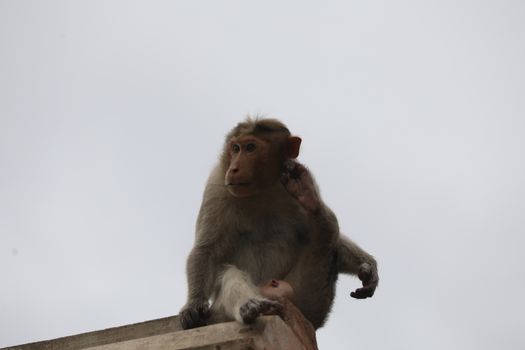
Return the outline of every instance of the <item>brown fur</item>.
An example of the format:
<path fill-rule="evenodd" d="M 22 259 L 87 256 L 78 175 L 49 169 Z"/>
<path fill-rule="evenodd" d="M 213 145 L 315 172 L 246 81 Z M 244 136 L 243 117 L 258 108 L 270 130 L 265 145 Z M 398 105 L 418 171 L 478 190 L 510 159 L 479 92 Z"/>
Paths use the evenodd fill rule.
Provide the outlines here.
<path fill-rule="evenodd" d="M 317 188 L 309 172 L 298 163 L 293 163 L 294 170 L 287 169 L 286 163 L 298 153 L 300 139 L 292 136 L 284 124 L 274 119 L 248 119 L 238 125 L 227 135 L 224 149 L 219 163 L 211 174 L 205 189 L 201 209 L 197 218 L 196 240 L 187 262 L 188 290 L 188 302 L 181 311 L 181 321 L 184 328 L 191 328 L 207 323 L 211 311 L 213 320 L 224 320 L 235 319 L 242 322 L 253 322 L 257 315 L 275 306 L 275 301 L 270 301 L 261 295 L 257 286 L 266 280 L 281 279 L 289 283 L 295 292 L 292 300 L 316 329 L 322 326 L 331 308 L 335 293 L 335 283 L 339 272 L 358 274 L 365 286 L 352 293 L 359 298 L 372 296 L 378 281 L 375 259 L 351 241 L 340 236 L 336 217 L 320 199 Z M 228 182 L 252 181 L 258 185 L 250 185 L 250 191 L 243 186 L 238 190 L 229 187 Z M 249 153 L 242 139 L 254 140 L 256 151 Z M 232 143 L 238 142 L 241 151 L 233 151 Z M 264 181 L 252 180 L 259 176 L 265 176 Z M 213 303 L 210 311 L 208 305 L 210 298 Z M 281 178 L 282 173 L 286 173 L 286 180 Z"/>

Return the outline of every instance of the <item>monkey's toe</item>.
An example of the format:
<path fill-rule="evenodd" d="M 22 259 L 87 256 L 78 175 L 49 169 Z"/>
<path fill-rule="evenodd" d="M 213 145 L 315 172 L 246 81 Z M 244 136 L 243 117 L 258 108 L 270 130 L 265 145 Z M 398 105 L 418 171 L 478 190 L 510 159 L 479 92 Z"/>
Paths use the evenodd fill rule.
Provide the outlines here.
<path fill-rule="evenodd" d="M 270 311 L 275 310 L 279 311 L 283 308 L 280 303 L 276 301 L 267 299 L 258 300 L 256 299 L 251 299 L 240 308 L 240 314 L 242 319 L 244 323 L 249 324 L 253 323 L 259 315 L 264 314 L 268 314 Z"/>
<path fill-rule="evenodd" d="M 260 309 L 258 301 L 254 299 L 251 299 L 240 308 L 240 314 L 242 319 L 244 323 L 249 324 L 253 323 L 257 317 L 260 313 Z"/>
<path fill-rule="evenodd" d="M 278 312 L 282 310 L 282 305 L 277 301 L 268 299 L 266 300 L 261 301 L 260 306 L 260 313 L 263 314 L 271 314 L 271 312 Z"/>

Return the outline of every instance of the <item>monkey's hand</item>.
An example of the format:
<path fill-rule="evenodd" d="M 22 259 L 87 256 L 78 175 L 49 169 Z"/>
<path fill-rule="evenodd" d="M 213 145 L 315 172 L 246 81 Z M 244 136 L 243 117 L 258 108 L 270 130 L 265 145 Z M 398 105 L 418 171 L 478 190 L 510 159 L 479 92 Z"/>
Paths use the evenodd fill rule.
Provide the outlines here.
<path fill-rule="evenodd" d="M 319 195 L 313 179 L 310 173 L 306 168 L 306 167 L 296 161 L 288 160 L 285 165 L 286 171 L 282 176 L 281 180 L 287 190 L 293 197 L 297 199 L 302 206 L 310 213 L 315 213 L 320 209 L 321 203 Z"/>
<path fill-rule="evenodd" d="M 180 321 L 183 329 L 189 329 L 198 327 L 206 325 L 206 320 L 210 317 L 211 313 L 210 311 L 209 304 L 206 300 L 201 302 L 191 302 L 187 304 L 182 309 L 179 314 Z"/>
<path fill-rule="evenodd" d="M 264 314 L 270 314 L 273 312 L 278 312 L 282 309 L 282 305 L 278 301 L 267 299 L 251 299 L 240 307 L 240 315 L 244 323 L 249 324 L 253 323 L 259 315 Z"/>
<path fill-rule="evenodd" d="M 358 274 L 358 278 L 362 281 L 363 287 L 357 289 L 349 295 L 355 298 L 360 299 L 364 299 L 373 296 L 376 288 L 377 288 L 379 280 L 377 268 L 367 263 L 364 263 L 360 266 Z"/>

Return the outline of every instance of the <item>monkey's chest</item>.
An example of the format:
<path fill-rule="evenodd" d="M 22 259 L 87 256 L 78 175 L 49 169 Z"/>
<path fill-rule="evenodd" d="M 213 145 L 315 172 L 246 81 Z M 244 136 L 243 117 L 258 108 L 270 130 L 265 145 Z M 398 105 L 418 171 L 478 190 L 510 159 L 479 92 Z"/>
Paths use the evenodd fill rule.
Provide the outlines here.
<path fill-rule="evenodd" d="M 282 221 L 278 222 L 273 222 L 260 224 L 248 230 L 238 232 L 237 237 L 237 248 L 233 254 L 231 263 L 250 275 L 254 283 L 258 284 L 273 279 L 282 279 L 288 274 L 309 242 L 309 235 L 306 227 L 302 225 L 287 223 Z"/>

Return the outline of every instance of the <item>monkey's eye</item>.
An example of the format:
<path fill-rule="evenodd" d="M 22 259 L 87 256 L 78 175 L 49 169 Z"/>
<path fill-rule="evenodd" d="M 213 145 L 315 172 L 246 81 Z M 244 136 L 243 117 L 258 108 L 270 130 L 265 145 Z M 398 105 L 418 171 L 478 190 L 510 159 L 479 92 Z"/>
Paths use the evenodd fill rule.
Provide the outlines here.
<path fill-rule="evenodd" d="M 248 153 L 255 151 L 256 147 L 255 143 L 248 143 L 245 148 L 247 152 L 250 152 Z"/>
<path fill-rule="evenodd" d="M 232 150 L 235 154 L 236 153 L 240 152 L 241 148 L 240 148 L 239 144 L 233 144 L 232 146 Z"/>

